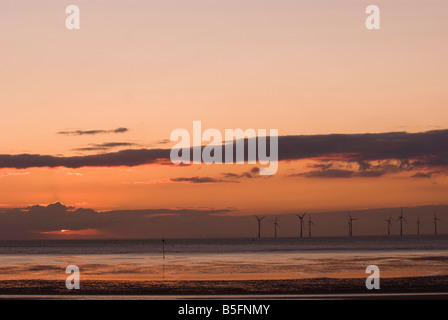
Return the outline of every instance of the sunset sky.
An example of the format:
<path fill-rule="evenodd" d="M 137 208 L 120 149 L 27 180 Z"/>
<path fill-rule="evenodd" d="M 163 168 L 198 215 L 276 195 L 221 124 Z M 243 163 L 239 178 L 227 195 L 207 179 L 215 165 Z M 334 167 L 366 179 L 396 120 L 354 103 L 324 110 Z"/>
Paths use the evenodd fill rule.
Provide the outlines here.
<path fill-rule="evenodd" d="M 242 216 L 298 213 L 304 211 L 321 212 L 442 205 L 448 204 L 448 89 L 448 41 L 448 2 L 444 0 L 418 0 L 376 1 L 270 0 L 108 1 L 4 0 L 0 2 L 0 37 L 2 62 L 0 69 L 0 206 L 7 216 L 15 209 L 61 202 L 64 206 L 102 211 L 149 209 L 155 215 L 191 213 Z M 169 141 L 171 132 L 179 127 L 191 131 L 195 120 L 201 120 L 203 129 L 279 129 L 279 171 L 272 177 L 258 175 L 259 165 L 212 165 L 172 166 L 165 155 L 175 143 Z M 65 28 L 66 8 L 71 3 L 80 7 L 82 29 L 70 31 Z M 373 3 L 381 9 L 381 30 L 367 30 L 365 8 Z M 68 225 L 63 227 L 81 235 L 91 235 L 101 231 L 101 224 L 97 221 L 91 225 Z M 32 230 L 36 235 L 61 231 L 58 225 L 45 225 L 45 221 Z M 117 228 L 105 235 L 113 237 L 121 234 Z M 232 234 L 230 224 L 220 234 Z"/>

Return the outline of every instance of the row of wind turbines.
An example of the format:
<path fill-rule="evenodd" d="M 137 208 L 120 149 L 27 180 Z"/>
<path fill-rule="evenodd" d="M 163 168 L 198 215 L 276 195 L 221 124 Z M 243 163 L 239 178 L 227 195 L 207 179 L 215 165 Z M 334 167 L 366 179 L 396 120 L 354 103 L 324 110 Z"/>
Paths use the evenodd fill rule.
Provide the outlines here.
<path fill-rule="evenodd" d="M 306 212 L 302 214 L 296 214 L 296 215 L 299 219 L 299 232 L 301 239 L 303 236 L 303 231 L 305 224 L 305 220 L 304 222 L 305 215 L 309 213 L 307 212 Z M 308 236 L 311 237 L 312 235 L 312 226 L 316 224 L 311 220 L 311 215 L 309 215 L 309 220 L 307 221 L 308 227 Z M 262 220 L 266 218 L 265 216 L 261 217 L 255 216 L 258 222 L 258 238 L 261 238 L 261 224 Z M 276 217 L 274 223 L 274 237 L 277 237 L 278 233 L 277 232 L 279 225 L 278 221 L 278 217 Z"/>
<path fill-rule="evenodd" d="M 400 236 L 404 235 L 403 234 L 403 222 L 408 223 L 408 222 L 404 217 L 403 213 L 403 209 L 401 209 L 401 213 L 397 220 L 395 221 L 400 221 Z M 438 233 L 438 222 L 443 220 L 438 218 L 435 209 L 434 211 L 433 223 L 434 227 L 434 234 L 437 235 Z M 390 218 L 385 220 L 388 224 L 388 235 L 390 236 L 391 234 L 392 216 L 390 216 Z M 417 235 L 420 235 L 420 226 L 424 224 L 420 221 L 420 217 L 418 217 L 417 224 Z"/>
<path fill-rule="evenodd" d="M 312 221 L 311 216 L 308 212 L 305 212 L 301 214 L 296 214 L 299 220 L 299 234 L 301 239 L 303 236 L 303 232 L 305 224 L 306 223 L 308 224 L 308 237 L 312 237 L 312 226 L 316 224 Z M 352 217 L 350 213 L 348 213 L 348 234 L 351 238 L 353 235 L 353 221 L 359 220 Z M 400 221 L 400 236 L 403 236 L 403 222 L 408 223 L 404 216 L 403 209 L 402 207 L 400 215 L 396 221 Z M 443 221 L 438 218 L 435 209 L 433 221 L 434 229 L 434 234 L 437 235 L 438 233 L 438 222 Z M 258 222 L 258 238 L 261 238 L 261 223 L 266 216 L 261 217 L 255 216 Z M 275 217 L 274 226 L 274 236 L 276 239 L 278 235 L 277 230 L 279 226 L 278 217 Z M 388 225 L 388 236 L 391 236 L 391 228 L 393 220 L 392 215 L 386 221 Z M 420 226 L 424 224 L 421 222 L 420 217 L 418 217 L 417 224 L 417 235 L 420 235 Z M 305 223 L 304 219 L 307 214 L 309 218 Z"/>

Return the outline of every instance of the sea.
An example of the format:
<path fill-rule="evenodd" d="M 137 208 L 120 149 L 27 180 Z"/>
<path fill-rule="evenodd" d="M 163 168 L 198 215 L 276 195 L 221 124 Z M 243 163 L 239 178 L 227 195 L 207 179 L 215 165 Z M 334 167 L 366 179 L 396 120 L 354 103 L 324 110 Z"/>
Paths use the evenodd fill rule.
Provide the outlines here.
<path fill-rule="evenodd" d="M 162 239 L 78 240 L 48 240 L 0 241 L 0 255 L 105 255 L 130 255 L 135 254 L 162 255 L 164 251 L 166 255 L 198 254 L 263 253 L 327 253 L 348 252 L 357 253 L 368 252 L 439 251 L 448 250 L 448 235 L 424 235 L 420 236 L 373 236 L 351 237 L 279 238 L 243 238 L 221 239 Z"/>

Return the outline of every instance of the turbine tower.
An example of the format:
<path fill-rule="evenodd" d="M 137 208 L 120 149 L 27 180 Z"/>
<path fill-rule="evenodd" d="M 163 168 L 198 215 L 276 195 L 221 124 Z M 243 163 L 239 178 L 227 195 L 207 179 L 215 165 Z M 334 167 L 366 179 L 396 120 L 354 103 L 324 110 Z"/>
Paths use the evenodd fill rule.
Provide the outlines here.
<path fill-rule="evenodd" d="M 276 217 L 275 220 L 274 224 L 275 232 L 275 238 L 277 238 L 277 229 L 279 226 L 278 221 L 278 217 Z"/>
<path fill-rule="evenodd" d="M 296 215 L 299 219 L 300 231 L 299 231 L 301 239 L 303 236 L 303 232 L 304 222 L 304 218 L 307 213 L 308 212 L 306 212 L 301 215 L 297 214 Z"/>
<path fill-rule="evenodd" d="M 435 235 L 437 235 L 437 225 L 438 221 L 442 221 L 437 217 L 436 212 L 434 209 L 434 216 L 433 221 L 435 229 Z"/>
<path fill-rule="evenodd" d="M 420 217 L 418 217 L 417 226 L 417 235 L 420 236 L 420 225 L 424 224 L 420 221 Z"/>
<path fill-rule="evenodd" d="M 401 214 L 399 218 L 398 217 L 397 221 L 400 221 L 400 236 L 404 235 L 403 234 L 403 222 L 404 220 L 407 224 L 408 223 L 406 219 L 404 218 L 403 213 L 403 207 L 401 210 Z"/>
<path fill-rule="evenodd" d="M 313 236 L 312 235 L 312 225 L 316 225 L 315 224 L 312 220 L 310 215 L 309 218 L 308 225 L 309 233 L 309 237 Z"/>
<path fill-rule="evenodd" d="M 258 218 L 260 217 L 256 216 L 255 216 L 258 222 L 258 238 L 261 238 L 261 222 L 265 217 Z"/>
<path fill-rule="evenodd" d="M 351 214 L 349 212 L 349 220 L 348 224 L 349 230 L 349 236 L 352 237 L 353 235 L 353 221 L 356 221 L 357 219 L 352 218 Z"/>
<path fill-rule="evenodd" d="M 392 216 L 389 217 L 391 218 L 384 220 L 388 222 L 388 236 L 392 235 L 391 234 L 391 228 L 392 220 Z"/>

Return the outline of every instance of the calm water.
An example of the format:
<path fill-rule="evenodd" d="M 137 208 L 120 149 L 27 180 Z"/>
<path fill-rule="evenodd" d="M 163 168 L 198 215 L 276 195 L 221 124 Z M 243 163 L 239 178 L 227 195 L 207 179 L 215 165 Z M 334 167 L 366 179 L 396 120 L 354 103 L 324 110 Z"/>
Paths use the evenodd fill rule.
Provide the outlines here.
<path fill-rule="evenodd" d="M 355 237 L 351 238 L 343 237 L 301 238 L 239 239 L 165 239 L 165 254 L 196 254 L 237 253 L 302 252 L 306 253 L 347 252 L 370 252 L 375 251 L 379 252 L 414 251 L 448 251 L 448 235 L 442 236 L 408 236 L 400 237 L 396 236 L 388 237 L 383 236 L 377 237 Z M 158 255 L 162 253 L 162 240 L 40 240 L 38 241 L 0 241 L 0 254 L 7 255 L 99 255 L 151 254 Z"/>

